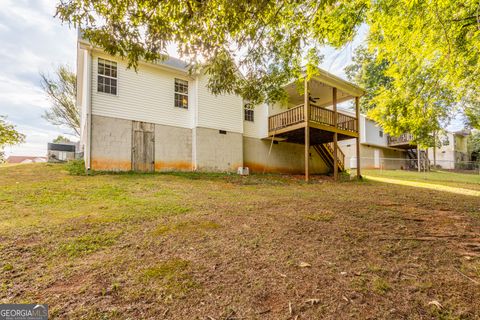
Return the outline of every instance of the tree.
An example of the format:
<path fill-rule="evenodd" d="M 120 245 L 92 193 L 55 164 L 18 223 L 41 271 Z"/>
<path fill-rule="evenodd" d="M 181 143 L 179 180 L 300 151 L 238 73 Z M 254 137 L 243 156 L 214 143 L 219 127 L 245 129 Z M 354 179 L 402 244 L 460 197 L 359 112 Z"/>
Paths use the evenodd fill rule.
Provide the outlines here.
<path fill-rule="evenodd" d="M 435 114 L 428 110 L 445 110 L 449 105 L 441 88 L 429 91 L 430 99 L 415 97 L 403 98 L 395 86 L 395 78 L 388 75 L 388 71 L 391 63 L 385 59 L 380 59 L 376 53 L 369 51 L 366 47 L 362 46 L 357 49 L 353 58 L 353 63 L 345 68 L 348 78 L 366 90 L 366 94 L 361 101 L 361 110 L 382 126 L 387 133 L 397 136 L 408 131 L 414 138 L 412 142 L 417 144 L 424 148 L 438 146 L 438 142 L 434 137 L 448 121 L 448 116 L 446 112 Z M 394 99 L 385 97 L 386 93 L 391 95 L 392 91 L 399 95 Z M 423 103 L 423 108 L 417 109 L 416 101 Z M 431 75 L 426 75 L 424 79 L 429 79 Z M 423 80 L 417 79 L 417 83 Z"/>
<path fill-rule="evenodd" d="M 75 135 L 80 136 L 80 111 L 76 104 L 76 78 L 75 73 L 70 70 L 68 66 L 58 66 L 53 77 L 43 73 L 40 74 L 41 78 L 41 85 L 48 97 L 52 105 L 50 109 L 46 111 L 43 117 L 48 121 L 54 125 L 67 127 L 73 131 Z"/>
<path fill-rule="evenodd" d="M 283 84 L 300 77 L 305 68 L 309 76 L 313 75 L 322 58 L 320 51 L 321 45 L 328 44 L 338 47 L 353 39 L 356 28 L 362 20 L 361 13 L 366 9 L 365 0 L 335 2 L 310 0 L 306 1 L 226 0 L 195 1 L 189 0 L 160 1 L 156 0 L 131 1 L 127 0 L 102 0 L 98 1 L 78 0 L 66 0 L 57 5 L 57 15 L 61 20 L 82 28 L 84 37 L 110 54 L 125 58 L 130 66 L 137 67 L 139 59 L 153 61 L 166 58 L 167 46 L 171 43 L 177 43 L 180 56 L 190 61 L 192 72 L 200 67 L 209 76 L 208 87 L 214 94 L 225 93 L 236 93 L 255 104 L 261 101 L 276 101 L 285 98 L 285 92 L 280 88 Z"/>
<path fill-rule="evenodd" d="M 66 137 L 65 137 L 61 135 L 57 136 L 53 141 L 53 143 L 65 143 L 67 142 L 68 143 L 72 141 Z"/>
<path fill-rule="evenodd" d="M 255 0 L 216 0 L 204 1 L 182 0 L 163 1 L 153 0 L 64 0 L 57 7 L 57 15 L 61 20 L 83 28 L 83 36 L 109 53 L 124 58 L 135 68 L 141 58 L 150 61 L 165 58 L 167 45 L 175 42 L 178 46 L 180 55 L 191 62 L 193 71 L 202 62 L 204 72 L 210 76 L 208 86 L 213 93 L 236 93 L 255 104 L 261 101 L 273 102 L 285 98 L 285 93 L 280 87 L 293 79 L 302 77 L 305 69 L 307 77 L 313 76 L 321 58 L 320 48 L 326 44 L 339 49 L 353 39 L 359 26 L 364 22 L 369 25 L 368 49 L 378 63 L 386 62 L 384 76 L 391 78 L 388 85 L 380 86 L 376 92 L 372 116 L 384 126 L 387 133 L 395 134 L 408 130 L 419 137 L 438 128 L 441 121 L 447 121 L 460 106 L 464 112 L 475 110 L 480 84 L 480 25 L 478 17 L 478 0 L 455 1 L 420 0 L 319 0 L 279 1 Z"/>
<path fill-rule="evenodd" d="M 353 63 L 345 68 L 345 71 L 349 80 L 355 83 L 364 89 L 366 93 L 362 99 L 360 106 L 362 112 L 366 113 L 370 110 L 376 108 L 373 99 L 378 93 L 378 90 L 382 87 L 390 88 L 392 84 L 393 79 L 385 74 L 385 71 L 388 67 L 388 61 L 384 60 L 379 61 L 374 53 L 369 52 L 365 46 L 359 46 L 356 50 L 352 59 Z"/>
<path fill-rule="evenodd" d="M 469 136 L 467 142 L 467 148 L 472 160 L 475 161 L 480 161 L 480 131 L 476 130 L 478 131 L 473 131 Z"/>
<path fill-rule="evenodd" d="M 5 146 L 14 145 L 25 141 L 25 135 L 18 132 L 15 128 L 15 126 L 7 122 L 5 116 L 0 116 L 0 162 L 4 162 L 4 154 L 3 149 Z"/>

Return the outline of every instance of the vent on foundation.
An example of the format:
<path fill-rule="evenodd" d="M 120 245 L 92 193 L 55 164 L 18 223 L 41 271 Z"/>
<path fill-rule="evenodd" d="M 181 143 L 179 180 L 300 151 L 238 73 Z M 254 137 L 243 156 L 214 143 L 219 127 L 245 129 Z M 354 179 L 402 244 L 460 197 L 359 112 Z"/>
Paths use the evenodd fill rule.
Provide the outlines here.
<path fill-rule="evenodd" d="M 219 130 L 219 134 L 226 134 L 228 133 L 224 130 Z"/>

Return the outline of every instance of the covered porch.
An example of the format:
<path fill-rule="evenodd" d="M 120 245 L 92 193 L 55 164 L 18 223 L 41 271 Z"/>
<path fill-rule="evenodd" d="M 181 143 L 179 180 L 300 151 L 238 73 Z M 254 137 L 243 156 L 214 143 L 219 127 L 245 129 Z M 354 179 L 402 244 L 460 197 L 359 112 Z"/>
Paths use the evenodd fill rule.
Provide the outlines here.
<path fill-rule="evenodd" d="M 344 157 L 337 144 L 340 140 L 356 138 L 357 150 L 357 177 L 361 177 L 360 169 L 359 142 L 359 99 L 365 93 L 362 89 L 323 70 L 319 70 L 318 74 L 310 79 L 304 78 L 304 91 L 299 93 L 297 83 L 292 83 L 284 87 L 289 96 L 288 109 L 270 116 L 268 120 L 268 135 L 270 139 L 305 145 L 305 180 L 309 181 L 309 163 L 310 149 L 313 148 L 324 160 L 332 166 L 335 180 L 337 180 L 339 171 L 343 169 Z M 345 111 L 340 113 L 337 107 L 338 103 L 354 100 L 354 112 Z"/>

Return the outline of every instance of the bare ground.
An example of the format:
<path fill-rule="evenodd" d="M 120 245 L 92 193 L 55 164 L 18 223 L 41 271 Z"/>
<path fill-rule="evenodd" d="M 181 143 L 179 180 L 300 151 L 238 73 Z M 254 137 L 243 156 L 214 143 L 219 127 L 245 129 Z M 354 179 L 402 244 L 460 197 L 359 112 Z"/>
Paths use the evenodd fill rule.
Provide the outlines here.
<path fill-rule="evenodd" d="M 241 177 L 201 174 L 119 175 L 69 176 L 61 166 L 27 165 L 0 169 L 0 303 L 48 303 L 53 318 L 92 319 L 419 319 L 479 319 L 480 313 L 480 198 L 432 190 L 366 181 L 335 183 L 322 176 L 307 185 L 297 177 L 269 176 Z"/>

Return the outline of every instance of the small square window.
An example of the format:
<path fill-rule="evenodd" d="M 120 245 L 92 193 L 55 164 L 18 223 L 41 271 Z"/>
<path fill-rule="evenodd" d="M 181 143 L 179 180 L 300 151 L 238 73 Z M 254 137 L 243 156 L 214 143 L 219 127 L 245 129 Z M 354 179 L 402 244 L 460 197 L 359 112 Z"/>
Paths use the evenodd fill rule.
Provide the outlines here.
<path fill-rule="evenodd" d="M 188 81 L 183 80 L 175 78 L 174 89 L 174 106 L 176 107 L 188 109 Z"/>
<path fill-rule="evenodd" d="M 254 110 L 249 108 L 244 108 L 244 120 L 247 121 L 253 122 L 254 120 Z"/>
<path fill-rule="evenodd" d="M 379 137 L 383 137 L 384 135 L 383 131 L 380 130 L 379 133 Z"/>

